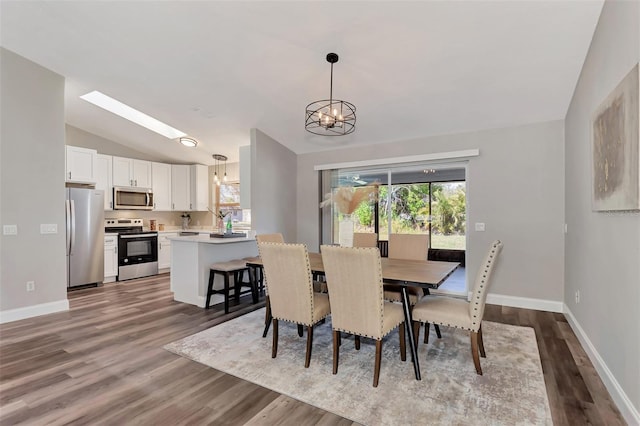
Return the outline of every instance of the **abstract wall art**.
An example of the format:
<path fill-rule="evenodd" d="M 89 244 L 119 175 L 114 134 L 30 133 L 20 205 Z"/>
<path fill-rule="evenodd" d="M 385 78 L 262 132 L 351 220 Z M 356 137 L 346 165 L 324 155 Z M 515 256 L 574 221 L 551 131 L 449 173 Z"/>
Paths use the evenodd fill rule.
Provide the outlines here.
<path fill-rule="evenodd" d="M 640 210 L 640 152 L 639 145 L 640 123 L 640 111 L 639 107 L 640 89 L 639 68 L 637 63 L 617 86 L 597 108 L 592 117 L 592 202 L 592 211 L 607 211 Z"/>

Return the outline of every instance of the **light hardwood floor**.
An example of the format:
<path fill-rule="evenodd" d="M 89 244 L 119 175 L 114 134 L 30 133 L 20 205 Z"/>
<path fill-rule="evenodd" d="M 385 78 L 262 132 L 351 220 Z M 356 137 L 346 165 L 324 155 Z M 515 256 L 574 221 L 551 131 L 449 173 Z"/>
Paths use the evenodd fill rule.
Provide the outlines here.
<path fill-rule="evenodd" d="M 263 306 L 264 302 L 252 306 L 246 297 L 225 316 L 219 306 L 206 310 L 173 301 L 167 274 L 154 277 L 116 283 L 69 293 L 71 311 L 0 325 L 0 424 L 108 424 L 121 425 L 138 424 L 161 425 L 187 424 L 262 425 L 286 424 L 297 425 L 351 425 L 351 421 L 165 351 L 162 346 Z M 620 425 L 624 422 L 563 315 L 523 309 L 487 306 L 485 320 L 533 327 L 536 332 L 554 424 L 559 425 L 590 424 Z"/>

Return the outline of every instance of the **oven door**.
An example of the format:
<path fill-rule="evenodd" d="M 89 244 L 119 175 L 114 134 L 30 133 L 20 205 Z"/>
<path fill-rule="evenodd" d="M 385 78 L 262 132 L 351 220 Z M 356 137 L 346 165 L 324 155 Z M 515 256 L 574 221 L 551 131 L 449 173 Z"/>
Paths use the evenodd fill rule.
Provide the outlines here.
<path fill-rule="evenodd" d="M 135 264 L 153 262 L 157 262 L 158 258 L 157 247 L 158 238 L 156 233 L 143 233 L 139 234 L 123 234 L 119 235 L 118 251 L 119 255 L 119 266 L 125 266 Z"/>

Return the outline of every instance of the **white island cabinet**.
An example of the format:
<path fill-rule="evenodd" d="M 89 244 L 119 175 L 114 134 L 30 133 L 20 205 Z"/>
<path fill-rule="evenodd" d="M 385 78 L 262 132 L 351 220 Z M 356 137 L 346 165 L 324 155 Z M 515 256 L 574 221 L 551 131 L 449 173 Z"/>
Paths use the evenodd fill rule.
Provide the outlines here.
<path fill-rule="evenodd" d="M 174 300 L 195 305 L 201 307 L 205 307 L 205 303 L 210 267 L 212 263 L 244 258 L 254 256 L 258 253 L 256 240 L 252 238 L 212 238 L 207 235 L 200 235 L 196 236 L 171 237 L 171 273 L 170 282 L 171 290 L 174 294 Z M 213 288 L 220 288 L 221 283 L 216 282 Z"/>

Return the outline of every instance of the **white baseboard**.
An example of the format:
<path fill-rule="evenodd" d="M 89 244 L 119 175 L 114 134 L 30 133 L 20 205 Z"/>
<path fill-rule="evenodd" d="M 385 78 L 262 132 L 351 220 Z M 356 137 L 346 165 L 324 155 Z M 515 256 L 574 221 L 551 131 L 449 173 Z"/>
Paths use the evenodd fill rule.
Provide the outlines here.
<path fill-rule="evenodd" d="M 560 301 L 556 301 L 541 299 L 537 299 L 503 295 L 489 293 L 487 296 L 486 303 L 512 307 L 522 308 L 560 313 L 564 312 L 564 303 Z M 470 298 L 471 293 L 469 293 Z"/>
<path fill-rule="evenodd" d="M 570 325 L 595 368 L 612 398 L 626 422 L 630 425 L 640 425 L 640 413 L 628 397 L 588 337 L 566 304 L 564 306 L 564 313 Z"/>
<path fill-rule="evenodd" d="M 43 315 L 69 310 L 69 303 L 67 299 L 46 303 L 3 311 L 0 311 L 0 323 L 6 323 L 33 317 Z"/>

